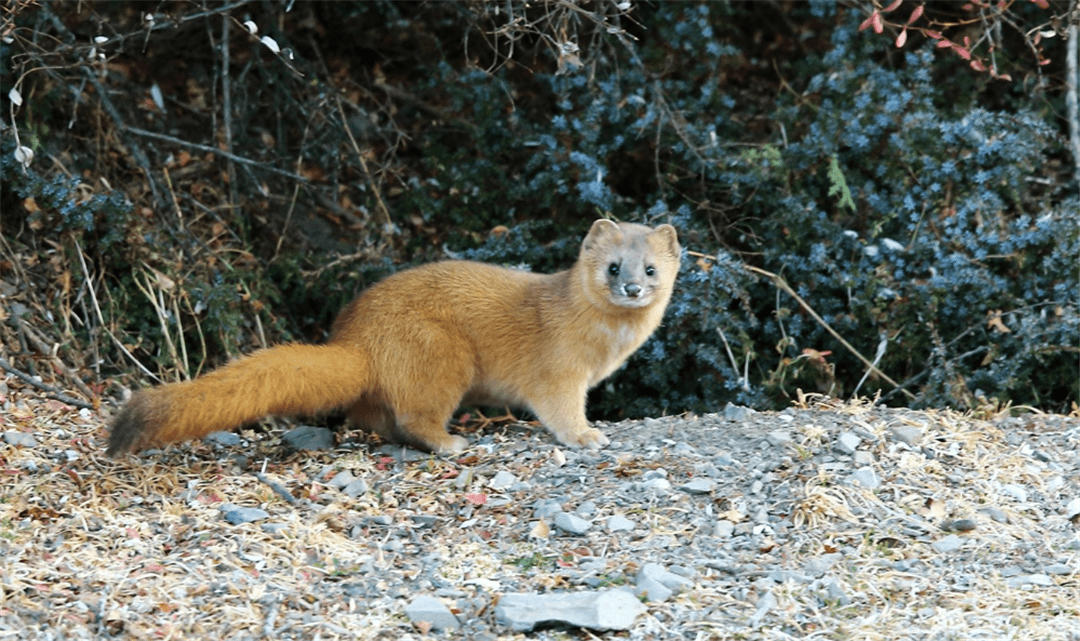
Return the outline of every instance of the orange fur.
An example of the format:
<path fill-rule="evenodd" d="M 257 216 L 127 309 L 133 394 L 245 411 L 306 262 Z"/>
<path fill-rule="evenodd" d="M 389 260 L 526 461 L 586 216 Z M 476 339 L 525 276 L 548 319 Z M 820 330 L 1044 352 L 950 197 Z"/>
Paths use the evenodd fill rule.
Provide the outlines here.
<path fill-rule="evenodd" d="M 327 345 L 283 345 L 255 353 L 193 381 L 165 385 L 136 393 L 113 422 L 108 449 L 109 455 L 202 436 L 271 415 L 311 414 L 344 407 L 353 422 L 395 441 L 438 452 L 457 452 L 468 446 L 466 439 L 448 434 L 446 424 L 460 403 L 524 407 L 532 410 L 562 444 L 600 448 L 609 441 L 588 423 L 584 412 L 586 392 L 617 369 L 656 329 L 667 305 L 678 268 L 680 250 L 674 228 L 667 224 L 656 228 L 598 220 L 583 242 L 578 261 L 568 270 L 546 276 L 463 260 L 435 263 L 397 273 L 370 288 L 340 313 Z"/>

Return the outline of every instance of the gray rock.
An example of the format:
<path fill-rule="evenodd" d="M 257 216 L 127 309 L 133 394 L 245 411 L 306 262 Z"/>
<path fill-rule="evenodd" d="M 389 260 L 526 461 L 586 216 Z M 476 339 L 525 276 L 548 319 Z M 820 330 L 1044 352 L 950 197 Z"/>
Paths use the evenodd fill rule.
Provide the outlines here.
<path fill-rule="evenodd" d="M 1009 523 L 1008 515 L 1002 510 L 998 508 L 990 506 L 990 507 L 981 508 L 979 511 L 985 514 L 996 522 L 1005 524 Z"/>
<path fill-rule="evenodd" d="M 871 490 L 878 489 L 881 484 L 880 480 L 874 470 L 869 467 L 863 467 L 856 470 L 849 476 L 849 480 L 853 483 L 857 484 L 866 489 Z"/>
<path fill-rule="evenodd" d="M 507 489 L 514 485 L 518 480 L 516 476 L 508 471 L 502 470 L 497 473 L 488 483 L 489 488 L 496 491 L 502 491 Z"/>
<path fill-rule="evenodd" d="M 1063 563 L 1056 563 L 1045 566 L 1043 569 L 1046 574 L 1051 575 L 1059 575 L 1057 576 L 1073 574 L 1074 570 L 1070 565 Z"/>
<path fill-rule="evenodd" d="M 760 625 L 766 615 L 778 606 L 778 600 L 771 590 L 763 593 L 759 598 L 757 604 L 757 608 L 755 612 L 750 618 L 751 624 L 756 627 Z"/>
<path fill-rule="evenodd" d="M 560 512 L 554 516 L 554 525 L 568 534 L 579 536 L 583 535 L 590 529 L 592 524 L 588 521 L 574 514 L 564 512 Z"/>
<path fill-rule="evenodd" d="M 817 577 L 821 577 L 838 562 L 842 559 L 843 555 L 839 553 L 828 553 L 809 560 L 804 564 L 803 569 L 806 573 Z"/>
<path fill-rule="evenodd" d="M 503 594 L 495 610 L 496 622 L 517 632 L 526 632 L 545 624 L 560 624 L 598 630 L 628 630 L 639 616 L 648 610 L 631 592 L 618 588 L 595 592 L 550 593 L 546 594 L 528 593 Z"/>
<path fill-rule="evenodd" d="M 224 517 L 230 524 L 237 525 L 262 520 L 270 517 L 269 513 L 264 510 L 258 508 L 240 507 L 230 505 L 222 507 Z"/>
<path fill-rule="evenodd" d="M 768 433 L 765 438 L 769 444 L 775 447 L 781 447 L 790 444 L 793 440 L 790 432 L 786 430 L 775 430 Z"/>
<path fill-rule="evenodd" d="M 357 478 L 341 488 L 342 492 L 348 496 L 354 498 L 366 493 L 369 489 L 368 483 L 363 478 Z"/>
<path fill-rule="evenodd" d="M 867 467 L 873 464 L 874 460 L 874 457 L 872 453 L 864 450 L 857 450 L 852 456 L 853 464 L 859 467 Z"/>
<path fill-rule="evenodd" d="M 589 518 L 597 512 L 598 508 L 595 502 L 591 500 L 587 500 L 580 504 L 575 511 L 576 514 L 584 518 Z"/>
<path fill-rule="evenodd" d="M 893 440 L 903 443 L 911 447 L 917 447 L 921 441 L 923 436 L 922 430 L 916 427 L 908 425 L 898 425 L 890 428 L 890 432 Z"/>
<path fill-rule="evenodd" d="M 8 431 L 3 434 L 4 441 L 9 445 L 17 447 L 33 448 L 37 446 L 36 440 L 32 434 L 14 431 Z"/>
<path fill-rule="evenodd" d="M 618 515 L 613 515 L 607 519 L 606 526 L 609 532 L 631 531 L 637 526 L 634 522 L 624 516 Z"/>
<path fill-rule="evenodd" d="M 1080 516 L 1080 498 L 1074 498 L 1066 506 L 1065 510 L 1067 519 L 1072 520 L 1079 516 Z"/>
<path fill-rule="evenodd" d="M 534 511 L 534 517 L 538 519 L 545 519 L 550 518 L 562 512 L 563 510 L 560 500 L 555 499 L 542 499 L 535 504 Z"/>
<path fill-rule="evenodd" d="M 435 630 L 457 629 L 461 627 L 460 622 L 441 600 L 429 595 L 421 595 L 414 598 L 404 609 L 405 613 L 413 624 L 428 623 Z"/>
<path fill-rule="evenodd" d="M 715 530 L 714 532 L 715 536 L 722 538 L 730 538 L 734 532 L 735 524 L 728 520 L 718 520 L 715 526 Z"/>
<path fill-rule="evenodd" d="M 357 479 L 350 471 L 346 470 L 337 474 L 326 483 L 329 486 L 340 490 Z"/>
<path fill-rule="evenodd" d="M 1028 585 L 1036 585 L 1048 587 L 1054 585 L 1053 580 L 1046 574 L 1022 574 L 1007 579 L 1005 583 L 1010 587 L 1019 588 Z"/>
<path fill-rule="evenodd" d="M 955 535 L 948 535 L 932 543 L 931 546 L 934 550 L 940 553 L 946 553 L 958 550 L 963 546 L 965 539 L 962 537 Z"/>
<path fill-rule="evenodd" d="M 641 486 L 644 491 L 651 492 L 660 495 L 664 495 L 671 491 L 672 484 L 666 478 L 658 477 L 643 482 Z"/>
<path fill-rule="evenodd" d="M 844 590 L 838 579 L 831 576 L 822 580 L 822 587 L 824 587 L 827 598 L 841 606 L 845 606 L 850 604 L 851 600 Z"/>
<path fill-rule="evenodd" d="M 964 532 L 976 530 L 977 524 L 973 519 L 956 519 L 944 522 L 941 526 L 941 530 L 948 531 Z"/>
<path fill-rule="evenodd" d="M 634 589 L 634 595 L 641 599 L 650 602 L 659 603 L 667 600 L 675 593 L 661 583 L 649 577 L 639 578 Z"/>
<path fill-rule="evenodd" d="M 750 407 L 738 406 L 728 402 L 724 409 L 723 415 L 726 420 L 738 422 L 746 421 L 750 419 L 754 412 Z"/>
<path fill-rule="evenodd" d="M 239 435 L 232 432 L 222 431 L 218 431 L 203 437 L 203 441 L 224 446 L 236 446 L 241 444 L 242 440 Z"/>
<path fill-rule="evenodd" d="M 693 587 L 693 581 L 685 577 L 667 570 L 661 565 L 654 563 L 645 563 L 637 573 L 635 595 L 644 596 L 647 600 L 657 602 L 666 600 L 673 595 Z"/>
<path fill-rule="evenodd" d="M 274 522 L 261 524 L 260 527 L 266 533 L 274 535 L 279 534 L 288 530 L 290 526 L 286 523 Z"/>
<path fill-rule="evenodd" d="M 708 494 L 713 492 L 716 483 L 710 479 L 701 477 L 697 477 L 680 486 L 679 489 L 690 494 Z"/>
<path fill-rule="evenodd" d="M 332 433 L 329 429 L 310 426 L 300 426 L 286 432 L 282 438 L 286 443 L 295 449 L 300 450 L 331 450 L 334 446 L 334 441 Z"/>
<path fill-rule="evenodd" d="M 839 435 L 834 445 L 834 449 L 842 453 L 850 455 L 855 452 L 862 439 L 852 432 L 846 431 Z"/>

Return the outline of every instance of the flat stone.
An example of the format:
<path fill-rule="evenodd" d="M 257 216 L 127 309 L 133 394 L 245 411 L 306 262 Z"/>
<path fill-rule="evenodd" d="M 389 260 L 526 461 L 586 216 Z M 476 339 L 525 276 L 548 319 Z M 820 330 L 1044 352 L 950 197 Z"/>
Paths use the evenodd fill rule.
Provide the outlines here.
<path fill-rule="evenodd" d="M 842 453 L 850 455 L 855 452 L 862 439 L 852 432 L 846 431 L 839 435 L 834 445 L 834 449 Z"/>
<path fill-rule="evenodd" d="M 454 630 L 461 627 L 460 622 L 441 600 L 429 595 L 421 595 L 414 598 L 404 609 L 406 615 L 415 626 L 421 623 L 430 624 L 433 630 Z"/>
<path fill-rule="evenodd" d="M 738 406 L 728 402 L 724 409 L 723 415 L 726 420 L 738 422 L 743 422 L 750 419 L 754 412 L 750 407 Z"/>
<path fill-rule="evenodd" d="M 710 479 L 701 477 L 697 477 L 684 484 L 678 488 L 682 491 L 691 494 L 708 494 L 713 492 L 716 483 Z"/>
<path fill-rule="evenodd" d="M 671 491 L 672 484 L 666 478 L 659 477 L 648 480 L 642 483 L 642 489 L 660 495 L 666 494 Z"/>
<path fill-rule="evenodd" d="M 237 525 L 262 520 L 270 517 L 269 513 L 259 508 L 229 506 L 227 510 L 224 505 L 222 509 L 225 518 L 230 524 Z"/>
<path fill-rule="evenodd" d="M 295 449 L 308 451 L 331 450 L 334 446 L 334 440 L 331 430 L 312 426 L 300 426 L 286 432 L 282 437 L 283 441 Z"/>
<path fill-rule="evenodd" d="M 1074 568 L 1068 564 L 1062 563 L 1055 563 L 1045 566 L 1043 569 L 1046 574 L 1051 575 L 1068 575 L 1074 573 Z"/>
<path fill-rule="evenodd" d="M 4 441 L 8 444 L 16 447 L 35 448 L 37 444 L 36 440 L 32 434 L 14 431 L 8 431 L 3 434 Z"/>
<path fill-rule="evenodd" d="M 606 630 L 628 630 L 639 616 L 648 610 L 631 592 L 618 588 L 612 588 L 598 592 L 526 593 L 514 593 L 502 595 L 495 609 L 496 622 L 516 632 L 528 632 L 541 625 L 567 625 L 601 631 Z"/>
<path fill-rule="evenodd" d="M 874 457 L 871 452 L 863 450 L 856 450 L 852 456 L 853 465 L 860 467 L 868 467 L 874 463 Z"/>
<path fill-rule="evenodd" d="M 871 490 L 877 489 L 881 486 L 881 482 L 876 473 L 871 467 L 863 467 L 854 471 L 848 478 L 852 483 L 857 484 L 866 489 Z"/>
<path fill-rule="evenodd" d="M 1072 520 L 1080 516 L 1080 498 L 1074 498 L 1066 506 L 1065 510 L 1067 519 Z"/>
<path fill-rule="evenodd" d="M 923 436 L 923 431 L 917 427 L 906 425 L 898 425 L 890 428 L 890 433 L 894 441 L 903 443 L 911 447 L 917 447 L 921 441 Z"/>
<path fill-rule="evenodd" d="M 239 435 L 232 432 L 222 431 L 218 431 L 205 436 L 202 440 L 206 442 L 212 443 L 223 446 L 236 446 L 241 444 L 242 440 Z"/>
<path fill-rule="evenodd" d="M 949 535 L 931 543 L 931 547 L 936 551 L 940 553 L 946 553 L 958 550 L 963 546 L 965 539 L 962 537 L 955 535 Z"/>
<path fill-rule="evenodd" d="M 606 526 L 609 532 L 631 531 L 637 526 L 634 522 L 624 516 L 618 515 L 613 515 L 607 519 Z"/>
<path fill-rule="evenodd" d="M 720 538 L 730 538 L 734 532 L 735 524 L 728 520 L 718 520 L 715 526 L 714 535 Z"/>
<path fill-rule="evenodd" d="M 515 475 L 507 471 L 503 470 L 498 472 L 488 483 L 488 487 L 496 491 L 502 491 L 508 489 L 516 483 L 518 479 Z"/>
<path fill-rule="evenodd" d="M 966 532 L 975 530 L 978 527 L 976 521 L 972 519 L 957 519 L 953 520 L 947 521 L 941 525 L 942 530 L 947 531 Z"/>
<path fill-rule="evenodd" d="M 591 528 L 592 524 L 588 521 L 576 515 L 565 512 L 560 512 L 554 516 L 554 525 L 568 534 L 579 536 L 583 535 Z"/>
<path fill-rule="evenodd" d="M 343 488 L 357 479 L 350 471 L 346 470 L 333 476 L 326 484 L 330 487 L 337 489 Z"/>
<path fill-rule="evenodd" d="M 669 571 L 659 564 L 655 563 L 645 563 L 638 572 L 636 579 L 637 588 L 634 592 L 639 596 L 643 596 L 650 601 L 666 601 L 671 596 L 693 587 L 693 581 L 683 576 Z"/>
<path fill-rule="evenodd" d="M 767 442 L 774 447 L 778 447 L 790 444 L 793 440 L 790 431 L 784 430 L 775 430 L 768 433 L 765 437 Z"/>
<path fill-rule="evenodd" d="M 357 478 L 341 488 L 342 492 L 351 498 L 355 498 L 366 493 L 369 489 L 368 483 L 363 478 Z"/>

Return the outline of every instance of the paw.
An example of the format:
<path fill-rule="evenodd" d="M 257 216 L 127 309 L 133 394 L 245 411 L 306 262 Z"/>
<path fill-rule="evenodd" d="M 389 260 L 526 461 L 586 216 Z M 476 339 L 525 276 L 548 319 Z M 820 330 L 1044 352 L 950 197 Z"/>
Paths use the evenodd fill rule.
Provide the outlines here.
<path fill-rule="evenodd" d="M 466 450 L 470 444 L 466 438 L 455 435 L 446 435 L 448 436 L 437 445 L 430 449 L 435 453 L 441 455 L 450 455 L 459 454 Z"/>
<path fill-rule="evenodd" d="M 593 450 L 598 450 L 609 444 L 609 440 L 599 429 L 590 427 L 589 428 L 558 439 L 565 444 L 572 447 L 584 447 Z"/>

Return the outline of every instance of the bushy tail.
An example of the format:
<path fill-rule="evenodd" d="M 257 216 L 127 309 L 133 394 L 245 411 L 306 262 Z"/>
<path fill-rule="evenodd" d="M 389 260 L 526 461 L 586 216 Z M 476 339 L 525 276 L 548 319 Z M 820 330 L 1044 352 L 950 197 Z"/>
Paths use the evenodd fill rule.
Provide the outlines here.
<path fill-rule="evenodd" d="M 262 350 L 189 382 L 173 383 L 137 392 L 120 411 L 112 424 L 107 451 L 110 456 L 173 442 L 199 438 L 215 431 L 228 430 L 268 415 L 312 414 L 341 407 L 358 398 L 370 383 L 370 366 L 367 357 L 357 349 L 335 344 L 323 345 L 288 344 Z"/>

